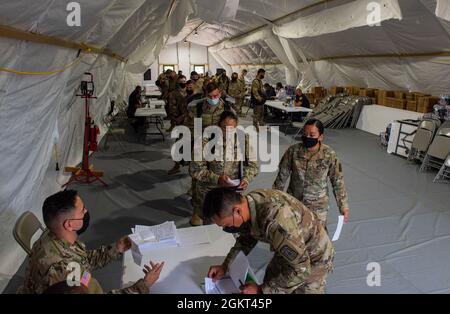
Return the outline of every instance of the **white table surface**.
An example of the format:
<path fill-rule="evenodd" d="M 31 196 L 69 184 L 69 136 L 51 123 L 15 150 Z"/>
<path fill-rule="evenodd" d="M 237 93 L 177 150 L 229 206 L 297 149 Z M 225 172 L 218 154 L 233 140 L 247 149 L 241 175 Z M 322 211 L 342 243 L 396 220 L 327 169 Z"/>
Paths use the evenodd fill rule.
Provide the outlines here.
<path fill-rule="evenodd" d="M 302 107 L 289 107 L 284 105 L 284 102 L 278 101 L 266 101 L 265 105 L 268 106 L 284 111 L 288 113 L 305 112 L 311 112 L 314 110 L 313 109 Z"/>
<path fill-rule="evenodd" d="M 153 106 L 160 106 L 164 107 L 166 103 L 165 102 L 164 100 L 152 99 L 148 99 L 149 104 Z"/>
<path fill-rule="evenodd" d="M 181 241 L 185 234 L 191 238 L 200 237 L 204 237 L 206 232 L 210 240 L 208 244 L 198 244 L 175 247 L 171 247 L 151 250 L 146 252 L 142 259 L 142 264 L 147 263 L 151 260 L 154 262 L 166 262 L 159 279 L 150 289 L 150 293 L 155 294 L 200 294 L 204 293 L 201 286 L 211 265 L 220 265 L 231 248 L 235 243 L 235 239 L 231 234 L 223 232 L 221 228 L 215 225 L 204 226 L 178 229 L 178 234 Z M 142 269 L 144 265 L 137 265 L 132 256 L 131 249 L 124 254 L 123 261 L 122 287 L 129 286 L 144 276 Z"/>
<path fill-rule="evenodd" d="M 146 96 L 161 96 L 161 92 L 158 90 L 149 90 L 151 91 L 147 91 L 145 95 Z"/>
<path fill-rule="evenodd" d="M 425 114 L 399 109 L 377 105 L 370 105 L 366 106 L 363 106 L 356 128 L 379 136 L 380 132 L 384 132 L 389 123 L 399 120 L 413 119 L 414 120 L 419 119 Z"/>
<path fill-rule="evenodd" d="M 162 109 L 144 108 L 138 108 L 135 113 L 135 117 L 148 117 L 155 116 L 166 117 L 167 115 L 165 111 L 165 109 L 161 108 Z"/>

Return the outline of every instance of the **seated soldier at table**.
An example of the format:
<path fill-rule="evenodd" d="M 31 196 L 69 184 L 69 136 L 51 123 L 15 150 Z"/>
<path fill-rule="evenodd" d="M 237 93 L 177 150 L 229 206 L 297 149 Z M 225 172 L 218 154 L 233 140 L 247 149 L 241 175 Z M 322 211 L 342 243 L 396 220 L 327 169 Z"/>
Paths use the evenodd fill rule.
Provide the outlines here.
<path fill-rule="evenodd" d="M 137 134 L 139 127 L 141 127 L 145 122 L 145 118 L 141 117 L 135 117 L 136 110 L 139 108 L 143 107 L 143 106 L 141 102 L 141 97 L 142 87 L 140 86 L 136 86 L 135 90 L 129 95 L 127 113 L 128 118 L 134 118 L 135 120 L 132 124 L 134 129 Z"/>
<path fill-rule="evenodd" d="M 246 284 L 240 287 L 242 293 L 247 294 L 263 293 L 268 294 L 274 293 L 291 294 L 319 294 L 324 293 L 327 275 L 332 269 L 332 264 L 334 253 L 333 245 L 320 221 L 315 214 L 294 197 L 282 191 L 265 189 L 259 189 L 249 193 L 245 196 L 226 188 L 217 188 L 210 191 L 206 196 L 203 208 L 204 219 L 208 219 L 223 228 L 225 232 L 239 233 L 239 237 L 222 264 L 210 268 L 208 275 L 214 281 L 220 280 L 227 273 L 229 264 L 241 250 L 247 256 L 259 241 L 269 243 L 274 254 L 272 259 L 267 267 L 263 283 L 259 285 L 252 283 Z"/>
<path fill-rule="evenodd" d="M 95 270 L 103 267 L 113 260 L 121 258 L 124 252 L 131 248 L 131 240 L 126 236 L 120 239 L 115 243 L 92 250 L 87 250 L 85 245 L 78 238 L 89 226 L 90 215 L 82 200 L 74 190 L 65 190 L 50 196 L 43 203 L 43 218 L 48 230 L 33 245 L 26 271 L 24 284 L 19 291 L 20 293 L 41 294 L 53 285 L 63 281 L 74 279 L 74 284 L 84 285 L 90 293 L 103 293 L 102 289 L 91 273 Z M 122 294 L 149 293 L 149 289 L 158 279 L 164 264 L 154 264 L 150 261 L 150 265 L 145 265 L 143 270 L 146 275 L 130 287 L 112 290 L 110 293 Z M 79 267 L 79 278 L 73 278 L 73 268 Z"/>
<path fill-rule="evenodd" d="M 301 89 L 297 87 L 295 94 L 294 106 L 297 107 L 310 108 L 310 103 L 306 95 L 303 94 Z M 307 114 L 306 112 L 298 112 L 293 114 L 293 121 L 302 121 L 303 119 Z"/>

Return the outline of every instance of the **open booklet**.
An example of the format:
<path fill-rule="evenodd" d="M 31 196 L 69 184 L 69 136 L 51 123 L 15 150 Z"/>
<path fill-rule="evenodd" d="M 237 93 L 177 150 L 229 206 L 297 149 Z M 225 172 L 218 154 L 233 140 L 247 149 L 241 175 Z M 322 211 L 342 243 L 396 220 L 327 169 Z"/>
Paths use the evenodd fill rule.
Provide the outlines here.
<path fill-rule="evenodd" d="M 235 294 L 240 293 L 240 286 L 244 284 L 253 283 L 258 284 L 256 277 L 251 268 L 249 262 L 247 258 L 243 252 L 239 252 L 229 266 L 229 270 L 227 276 L 215 282 L 210 278 L 205 278 L 205 290 L 206 294 Z"/>

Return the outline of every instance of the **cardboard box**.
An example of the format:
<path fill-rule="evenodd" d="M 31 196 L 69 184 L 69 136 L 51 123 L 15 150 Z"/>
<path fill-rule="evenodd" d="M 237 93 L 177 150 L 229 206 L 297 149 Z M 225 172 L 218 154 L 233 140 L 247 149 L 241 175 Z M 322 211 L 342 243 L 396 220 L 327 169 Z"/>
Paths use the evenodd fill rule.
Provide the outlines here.
<path fill-rule="evenodd" d="M 405 109 L 407 101 L 403 99 L 399 99 L 394 97 L 386 97 L 385 100 L 385 106 L 386 106 L 399 109 Z"/>
<path fill-rule="evenodd" d="M 394 91 L 394 98 L 400 99 L 404 99 L 405 97 L 405 92 L 403 91 Z"/>
<path fill-rule="evenodd" d="M 369 98 L 375 97 L 375 89 L 365 88 L 361 88 L 359 91 L 359 96 L 366 97 L 371 97 Z"/>
<path fill-rule="evenodd" d="M 406 110 L 411 111 L 415 111 L 413 112 L 417 111 L 417 101 L 413 100 L 407 100 Z"/>
<path fill-rule="evenodd" d="M 417 112 L 422 113 L 429 113 L 433 111 L 433 106 L 439 103 L 440 98 L 439 97 L 427 96 L 422 96 L 424 97 L 419 97 L 417 105 Z"/>
<path fill-rule="evenodd" d="M 330 89 L 330 94 L 333 95 L 339 94 L 344 92 L 344 88 L 342 87 L 332 86 Z"/>
<path fill-rule="evenodd" d="M 360 87 L 348 86 L 343 90 L 349 95 L 356 96 L 358 96 L 359 95 Z"/>

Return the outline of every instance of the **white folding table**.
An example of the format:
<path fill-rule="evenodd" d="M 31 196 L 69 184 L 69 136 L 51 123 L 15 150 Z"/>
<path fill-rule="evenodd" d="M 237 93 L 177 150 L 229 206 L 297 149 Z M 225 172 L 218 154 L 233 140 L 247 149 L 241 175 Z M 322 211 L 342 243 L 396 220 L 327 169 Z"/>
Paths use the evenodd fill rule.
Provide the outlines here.
<path fill-rule="evenodd" d="M 156 101 L 152 102 L 150 107 L 138 108 L 135 113 L 135 117 L 143 117 L 146 119 L 144 135 L 151 134 L 161 135 L 164 142 L 165 138 L 163 131 L 164 127 L 164 123 L 163 119 L 167 116 L 165 109 L 161 108 L 157 109 L 152 107 Z M 153 124 L 157 129 L 159 133 L 151 132 L 147 131 L 148 127 Z"/>
<path fill-rule="evenodd" d="M 289 120 L 283 123 L 276 123 L 276 125 L 286 125 L 285 132 L 284 132 L 286 135 L 288 127 L 292 126 L 293 116 L 294 113 L 304 112 L 308 113 L 313 111 L 313 109 L 302 107 L 293 107 L 287 106 L 285 102 L 279 101 L 273 101 L 267 100 L 264 105 L 267 106 L 286 112 L 290 118 L 289 119 Z"/>
<path fill-rule="evenodd" d="M 179 246 L 155 249 L 147 251 L 143 254 L 142 261 L 142 265 L 137 265 L 130 250 L 125 253 L 123 259 L 123 264 L 122 287 L 129 286 L 144 276 L 143 269 L 144 264 L 148 264 L 150 260 L 154 262 L 166 262 L 159 279 L 150 289 L 150 293 L 155 294 L 201 294 L 205 292 L 201 288 L 210 266 L 215 265 L 220 265 L 235 242 L 234 238 L 231 234 L 223 232 L 221 228 L 216 225 L 208 225 L 204 226 L 178 229 L 178 236 L 181 242 Z M 194 244 L 200 240 L 205 239 L 206 236 L 210 243 L 202 244 Z"/>

